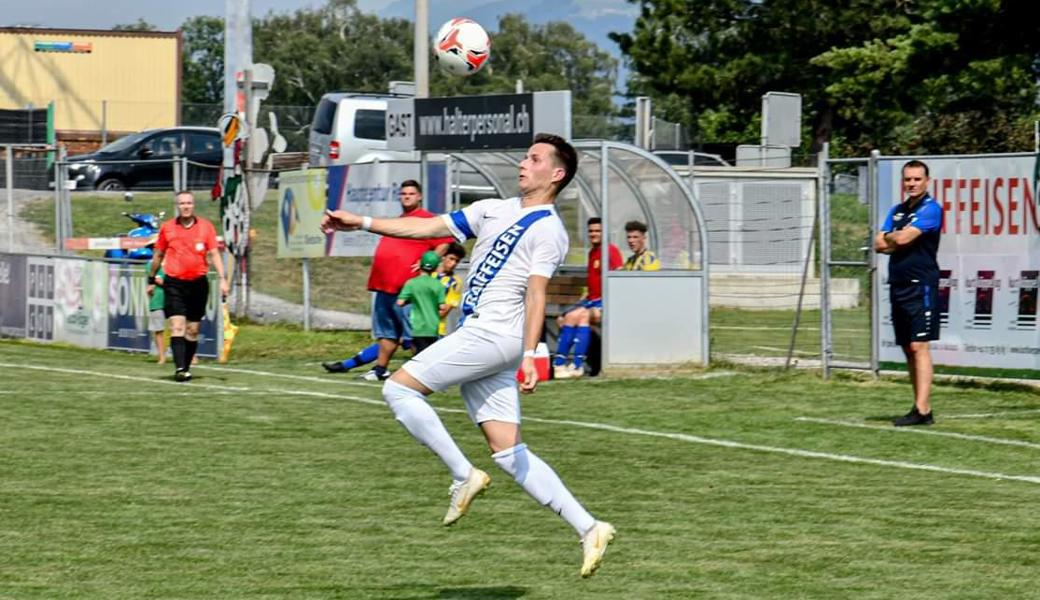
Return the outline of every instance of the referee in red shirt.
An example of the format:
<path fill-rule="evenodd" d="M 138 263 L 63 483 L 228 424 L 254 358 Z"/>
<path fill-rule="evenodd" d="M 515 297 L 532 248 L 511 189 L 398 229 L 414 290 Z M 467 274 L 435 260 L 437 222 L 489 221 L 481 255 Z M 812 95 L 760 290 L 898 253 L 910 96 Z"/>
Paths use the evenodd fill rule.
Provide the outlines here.
<path fill-rule="evenodd" d="M 176 381 L 189 381 L 192 377 L 189 368 L 198 346 L 199 325 L 204 315 L 209 292 L 207 277 L 208 269 L 207 258 L 218 274 L 222 296 L 227 296 L 229 289 L 213 223 L 196 215 L 194 197 L 188 190 L 176 193 L 177 216 L 164 223 L 160 228 L 153 258 L 148 275 L 148 291 L 150 295 L 154 285 L 162 286 L 165 293 L 164 313 L 170 324 L 171 337 L 170 344 L 174 357 Z M 162 278 L 155 277 L 161 264 L 166 275 Z"/>

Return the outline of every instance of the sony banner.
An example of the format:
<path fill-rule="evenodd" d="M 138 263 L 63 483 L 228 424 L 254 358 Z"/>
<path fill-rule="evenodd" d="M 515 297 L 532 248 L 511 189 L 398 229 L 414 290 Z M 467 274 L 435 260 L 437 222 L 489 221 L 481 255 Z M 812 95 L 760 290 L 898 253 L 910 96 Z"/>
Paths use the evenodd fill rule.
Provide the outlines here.
<path fill-rule="evenodd" d="M 146 290 L 145 266 L 122 264 L 109 264 L 108 313 L 108 348 L 149 353 L 152 347 L 152 337 L 148 329 L 149 299 Z"/>
<path fill-rule="evenodd" d="M 27 264 L 25 255 L 5 254 L 0 254 L 0 337 L 9 337 L 22 338 L 26 337 L 26 291 L 27 275 L 26 270 Z"/>
<path fill-rule="evenodd" d="M 930 193 L 942 207 L 944 220 L 938 259 L 940 269 L 939 296 L 940 339 L 930 345 L 935 364 L 967 366 L 1040 369 L 1040 329 L 1037 317 L 1038 282 L 1040 278 L 1040 206 L 1033 179 L 1037 156 L 1026 154 L 985 157 L 920 157 L 930 167 Z M 901 201 L 901 167 L 908 159 L 882 159 L 878 165 L 879 202 L 874 216 L 876 232 L 893 204 Z M 879 357 L 884 361 L 901 361 L 905 359 L 893 336 L 887 278 L 888 256 L 879 254 L 878 266 L 882 284 L 874 301 L 879 303 L 882 321 Z"/>
<path fill-rule="evenodd" d="M 326 207 L 331 210 L 346 210 L 356 214 L 374 217 L 399 217 L 402 211 L 399 198 L 401 183 L 406 180 L 420 180 L 420 162 L 380 162 L 349 165 L 332 166 L 328 168 L 327 202 Z M 380 236 L 363 231 L 348 232 L 336 232 L 323 238 L 326 256 L 353 256 L 372 257 Z M 425 209 L 437 215 L 446 211 L 447 193 L 446 164 L 432 162 L 427 164 L 423 201 Z M 296 210 L 305 210 L 299 204 Z"/>
<path fill-rule="evenodd" d="M 441 151 L 527 149 L 536 133 L 553 133 L 571 139 L 571 101 L 570 90 L 533 93 L 430 98 L 396 99 L 388 102 L 386 121 L 387 149 L 405 151 L 414 150 Z"/>

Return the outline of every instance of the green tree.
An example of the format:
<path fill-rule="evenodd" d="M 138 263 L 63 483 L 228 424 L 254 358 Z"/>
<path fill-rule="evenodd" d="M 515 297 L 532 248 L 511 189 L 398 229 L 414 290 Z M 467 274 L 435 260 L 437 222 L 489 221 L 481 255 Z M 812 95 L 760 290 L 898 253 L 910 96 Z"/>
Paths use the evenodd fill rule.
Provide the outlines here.
<path fill-rule="evenodd" d="M 116 31 L 155 31 L 158 29 L 155 25 L 150 23 L 139 17 L 135 23 L 115 25 L 112 29 Z"/>
<path fill-rule="evenodd" d="M 846 141 L 851 150 L 865 150 L 875 146 L 892 153 L 985 152 L 1030 150 L 1032 138 L 1032 121 L 1037 113 L 1037 79 L 1040 74 L 1040 42 L 1037 38 L 1035 25 L 1024 3 L 983 0 L 968 3 L 955 0 L 934 0 L 907 7 L 913 24 L 904 31 L 886 39 L 871 40 L 852 46 L 832 49 L 815 58 L 813 64 L 829 69 L 831 82 L 824 91 L 844 120 L 862 126 L 848 129 Z"/>
<path fill-rule="evenodd" d="M 254 60 L 270 64 L 276 71 L 276 81 L 265 104 L 315 107 L 323 93 L 339 90 L 385 92 L 391 80 L 413 80 L 413 23 L 402 19 L 384 19 L 358 11 L 356 0 L 330 0 L 322 7 L 301 9 L 291 13 L 271 13 L 253 21 Z M 491 61 L 481 72 L 469 77 L 455 77 L 439 72 L 431 55 L 431 95 L 513 93 L 517 79 L 522 80 L 525 91 L 573 90 L 573 115 L 613 116 L 616 111 L 611 99 L 617 76 L 617 61 L 567 23 L 557 22 L 536 26 L 530 24 L 519 14 L 501 17 L 498 32 L 490 31 L 493 40 Z M 183 99 L 185 103 L 220 103 L 223 89 L 223 20 L 212 17 L 194 17 L 184 23 L 184 84 Z M 609 120 L 584 127 L 584 135 L 609 134 Z"/>
<path fill-rule="evenodd" d="M 653 95 L 665 117 L 689 125 L 701 142 L 757 142 L 762 94 L 769 90 L 801 93 L 809 146 L 817 150 L 825 140 L 837 143 L 841 151 L 860 152 L 874 147 L 890 153 L 926 149 L 939 152 L 953 137 L 966 137 L 958 147 L 992 151 L 1010 149 L 1005 144 L 988 145 L 1008 137 L 1035 108 L 1039 40 L 1026 2 L 991 0 L 857 0 L 830 3 L 822 0 L 634 0 L 642 9 L 633 32 L 611 35 L 634 68 L 629 93 Z M 957 128 L 957 136 L 929 132 L 939 126 Z"/>
<path fill-rule="evenodd" d="M 509 93 L 515 90 L 517 80 L 522 80 L 524 91 L 572 90 L 572 114 L 578 116 L 612 116 L 617 112 L 611 100 L 617 77 L 617 60 L 573 28 L 568 22 L 553 22 L 542 25 L 530 25 L 522 15 L 510 14 L 500 18 L 497 32 L 490 32 L 493 41 L 491 62 L 481 72 L 469 77 L 452 76 L 435 69 L 431 74 L 431 95 L 443 95 Z M 587 128 L 583 135 L 596 135 L 594 127 Z M 603 127 L 608 127 L 610 122 L 604 121 Z"/>
<path fill-rule="evenodd" d="M 204 16 L 197 16 L 188 19 L 182 26 L 182 102 L 189 104 L 223 104 L 224 57 L 224 20 L 218 17 Z"/>
<path fill-rule="evenodd" d="M 275 69 L 276 82 L 266 102 L 273 105 L 296 105 L 315 106 L 323 93 L 331 91 L 358 91 L 385 92 L 391 80 L 410 80 L 412 71 L 412 24 L 402 19 L 384 19 L 358 11 L 355 0 L 331 0 L 326 5 L 317 9 L 301 9 L 289 14 L 272 13 L 254 22 L 253 31 L 254 56 L 256 61 L 268 63 Z"/>

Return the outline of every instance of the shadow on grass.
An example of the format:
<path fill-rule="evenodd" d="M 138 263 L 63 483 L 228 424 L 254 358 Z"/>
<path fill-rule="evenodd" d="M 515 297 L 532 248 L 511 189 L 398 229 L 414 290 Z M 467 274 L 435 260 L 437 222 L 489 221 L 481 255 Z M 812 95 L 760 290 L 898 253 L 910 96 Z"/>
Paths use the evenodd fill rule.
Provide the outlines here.
<path fill-rule="evenodd" d="M 443 600 L 514 600 L 523 596 L 526 594 L 526 589 L 514 586 L 488 586 L 486 587 L 456 588 L 445 588 L 440 590 L 436 598 Z"/>
<path fill-rule="evenodd" d="M 891 424 L 892 421 L 902 416 L 902 414 L 895 415 L 877 415 L 864 417 L 864 420 L 870 422 L 883 422 Z"/>
<path fill-rule="evenodd" d="M 981 390 L 1000 392 L 1021 392 L 1034 394 L 1040 397 L 1040 388 L 1035 384 L 1023 383 L 1008 381 L 991 380 L 969 379 L 954 379 L 945 381 L 937 381 L 932 384 L 936 386 L 951 387 L 962 389 Z M 1020 408 L 1037 408 L 1037 406 L 1024 406 Z"/>

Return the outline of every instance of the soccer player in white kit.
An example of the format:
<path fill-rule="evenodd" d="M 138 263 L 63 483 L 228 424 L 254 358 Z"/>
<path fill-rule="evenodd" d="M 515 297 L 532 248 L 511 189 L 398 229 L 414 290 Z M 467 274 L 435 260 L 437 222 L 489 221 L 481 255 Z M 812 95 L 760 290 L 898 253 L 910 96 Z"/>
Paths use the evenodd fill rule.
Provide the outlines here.
<path fill-rule="evenodd" d="M 538 382 L 533 358 L 545 318 L 546 285 L 566 255 L 569 243 L 565 229 L 555 209 L 555 198 L 575 175 L 578 157 L 573 147 L 558 135 L 538 134 L 520 164 L 518 178 L 521 198 L 483 200 L 439 218 L 373 218 L 342 211 L 328 211 L 322 221 L 323 232 L 361 229 L 388 236 L 408 238 L 435 238 L 450 234 L 460 241 L 477 238 L 462 303 L 462 326 L 411 359 L 384 384 L 383 395 L 398 422 L 442 460 L 452 473 L 451 503 L 442 523 L 450 526 L 466 513 L 472 501 L 490 485 L 490 477 L 468 460 L 424 397 L 458 383 L 470 417 L 482 430 L 496 464 L 538 502 L 552 509 L 577 531 L 583 544 L 582 578 L 593 575 L 616 532 L 611 524 L 595 519 L 572 495 L 555 471 L 521 441 L 519 397 L 515 374 L 520 365 L 523 376 L 519 391 L 532 393 Z"/>

